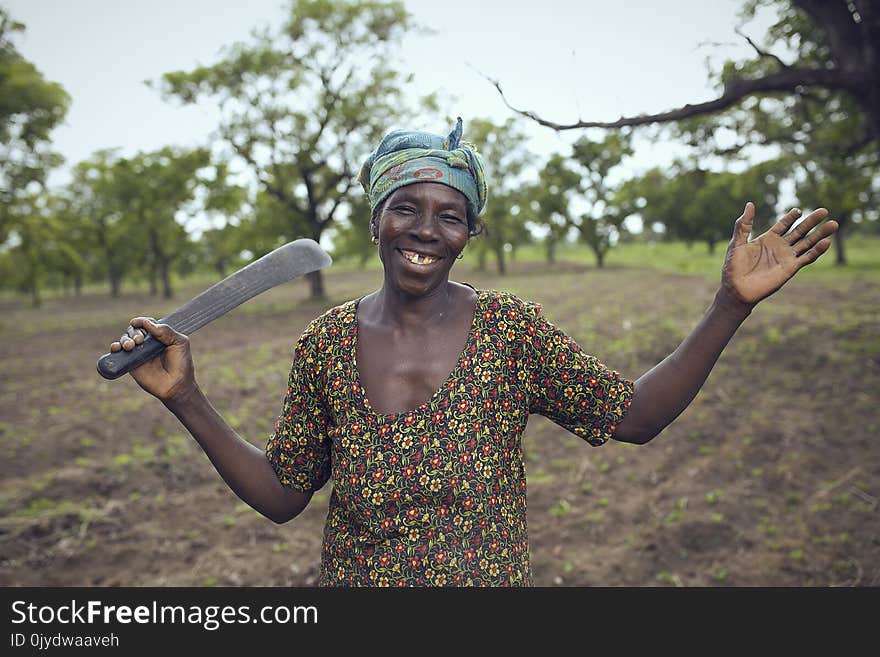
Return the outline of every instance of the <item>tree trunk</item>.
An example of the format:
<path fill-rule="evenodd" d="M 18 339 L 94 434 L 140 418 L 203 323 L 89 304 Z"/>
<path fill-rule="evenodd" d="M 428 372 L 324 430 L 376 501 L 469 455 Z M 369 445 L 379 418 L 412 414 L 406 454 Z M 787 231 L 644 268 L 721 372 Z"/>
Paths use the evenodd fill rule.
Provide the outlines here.
<path fill-rule="evenodd" d="M 844 240 L 845 228 L 848 223 L 849 215 L 847 214 L 842 214 L 836 218 L 840 227 L 833 237 L 832 240 L 835 250 L 835 262 L 836 266 L 843 266 L 847 265 L 844 244 Z"/>
<path fill-rule="evenodd" d="M 32 307 L 36 308 L 41 306 L 42 304 L 41 298 L 40 298 L 38 286 L 36 282 L 32 282 L 29 287 L 31 295 Z"/>
<path fill-rule="evenodd" d="M 310 283 L 311 295 L 311 300 L 320 300 L 325 298 L 325 290 L 322 272 L 320 270 L 306 274 Z"/>
<path fill-rule="evenodd" d="M 546 255 L 548 264 L 554 264 L 555 262 L 556 240 L 551 237 L 547 237 L 547 246 Z"/>
<path fill-rule="evenodd" d="M 148 275 L 150 287 L 150 296 L 158 296 L 158 282 L 157 269 L 154 264 L 150 264 Z"/>
<path fill-rule="evenodd" d="M 486 270 L 488 253 L 488 249 L 482 248 L 478 250 L 477 271 L 483 272 Z"/>
<path fill-rule="evenodd" d="M 321 269 L 306 275 L 310 283 L 311 295 L 311 300 L 321 300 L 326 298 L 324 281 Z M 323 227 L 320 221 L 318 221 L 317 208 L 312 206 L 309 217 L 312 230 L 312 239 L 319 244 L 320 244 Z M 306 179 L 306 186 L 310 182 Z M 328 223 L 330 219 L 328 216 Z"/>
<path fill-rule="evenodd" d="M 506 275 L 506 266 L 504 249 L 503 245 L 495 249 L 497 263 L 498 275 Z"/>
<path fill-rule="evenodd" d="M 163 298 L 169 299 L 173 297 L 173 292 L 170 280 L 170 258 L 162 258 L 160 263 L 161 271 L 161 275 L 163 286 Z"/>
<path fill-rule="evenodd" d="M 81 273 L 76 275 L 74 280 L 75 296 L 80 297 L 82 292 L 83 282 L 83 277 Z"/>
<path fill-rule="evenodd" d="M 220 280 L 226 278 L 226 263 L 225 259 L 218 259 L 215 263 L 215 268 L 219 276 Z"/>
<path fill-rule="evenodd" d="M 707 240 L 708 251 L 710 255 L 714 255 L 716 247 L 716 241 L 714 240 Z"/>
<path fill-rule="evenodd" d="M 120 297 L 121 280 L 121 276 L 118 272 L 111 271 L 109 274 L 109 278 L 111 290 L 111 297 L 116 298 Z"/>
<path fill-rule="evenodd" d="M 597 261 L 597 265 L 600 269 L 604 267 L 604 262 L 605 252 L 600 249 L 593 249 L 596 256 Z"/>

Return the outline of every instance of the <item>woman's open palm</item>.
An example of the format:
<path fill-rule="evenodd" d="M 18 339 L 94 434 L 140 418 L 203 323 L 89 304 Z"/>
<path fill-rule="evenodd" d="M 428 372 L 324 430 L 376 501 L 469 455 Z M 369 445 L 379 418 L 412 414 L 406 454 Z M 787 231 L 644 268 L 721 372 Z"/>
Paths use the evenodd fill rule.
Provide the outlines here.
<path fill-rule="evenodd" d="M 749 242 L 755 214 L 754 205 L 748 201 L 742 214 L 736 221 L 733 237 L 727 251 L 722 271 L 722 285 L 734 298 L 743 303 L 753 305 L 777 291 L 800 269 L 818 259 L 831 245 L 831 236 L 839 227 L 836 221 L 829 221 L 813 231 L 829 213 L 824 207 L 813 211 L 793 229 L 791 227 L 801 215 L 800 210 L 792 209 L 766 232 Z"/>

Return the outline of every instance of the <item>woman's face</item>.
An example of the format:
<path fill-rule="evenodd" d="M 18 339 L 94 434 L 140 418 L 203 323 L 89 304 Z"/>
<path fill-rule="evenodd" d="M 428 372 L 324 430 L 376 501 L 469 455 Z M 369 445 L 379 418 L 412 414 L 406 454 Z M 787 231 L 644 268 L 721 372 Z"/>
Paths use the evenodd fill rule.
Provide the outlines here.
<path fill-rule="evenodd" d="M 378 229 L 380 257 L 384 266 L 386 283 L 395 289 L 411 296 L 422 296 L 448 281 L 449 273 L 457 257 L 465 247 L 469 238 L 466 198 L 462 193 L 444 184 L 424 182 L 407 185 L 396 190 L 387 198 L 380 216 Z"/>

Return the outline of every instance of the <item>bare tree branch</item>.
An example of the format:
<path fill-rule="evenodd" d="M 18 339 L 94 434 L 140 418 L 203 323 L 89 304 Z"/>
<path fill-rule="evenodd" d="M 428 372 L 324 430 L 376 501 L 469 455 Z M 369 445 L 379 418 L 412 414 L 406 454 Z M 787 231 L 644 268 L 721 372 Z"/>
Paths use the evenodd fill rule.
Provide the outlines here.
<path fill-rule="evenodd" d="M 562 124 L 544 119 L 532 111 L 515 108 L 508 101 L 498 81 L 484 76 L 498 91 L 507 107 L 518 114 L 557 131 L 588 128 L 600 128 L 611 129 L 644 125 L 681 120 L 691 117 L 724 110 L 751 95 L 762 93 L 798 91 L 802 87 L 819 86 L 831 89 L 843 89 L 860 96 L 864 91 L 860 77 L 835 69 L 811 69 L 787 68 L 781 72 L 754 79 L 735 79 L 728 82 L 721 96 L 713 100 L 695 104 L 688 104 L 672 110 L 655 114 L 623 117 L 615 121 L 578 121 L 574 123 Z"/>
<path fill-rule="evenodd" d="M 748 36 L 743 33 L 737 27 L 736 33 L 747 41 L 749 44 L 761 58 L 768 58 L 775 61 L 784 69 L 790 69 L 791 67 L 774 54 L 764 51 Z"/>

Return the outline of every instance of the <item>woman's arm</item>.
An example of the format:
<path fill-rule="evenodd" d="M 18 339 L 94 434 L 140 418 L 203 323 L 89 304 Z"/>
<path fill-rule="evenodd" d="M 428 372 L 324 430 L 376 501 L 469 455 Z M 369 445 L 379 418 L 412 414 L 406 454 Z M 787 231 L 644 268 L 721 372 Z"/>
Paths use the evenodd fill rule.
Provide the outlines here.
<path fill-rule="evenodd" d="M 722 272 L 722 284 L 713 302 L 700 322 L 673 353 L 637 380 L 630 409 L 615 429 L 614 438 L 619 441 L 643 444 L 655 437 L 687 407 L 699 391 L 727 343 L 758 302 L 774 293 L 802 267 L 815 261 L 829 248 L 832 234 L 839 228 L 835 221 L 827 222 L 814 232 L 810 232 L 828 215 L 827 209 L 819 209 L 809 215 L 793 230 L 788 231 L 801 214 L 797 209 L 789 212 L 768 231 L 754 240 L 748 240 L 754 218 L 754 205 L 747 203 L 743 215 L 737 219 L 733 237 L 728 248 Z"/>
<path fill-rule="evenodd" d="M 162 354 L 131 372 L 132 376 L 142 388 L 159 399 L 183 424 L 203 449 L 225 482 L 240 498 L 266 517 L 278 523 L 286 522 L 299 514 L 306 507 L 312 496 L 312 492 L 301 492 L 285 486 L 280 482 L 264 452 L 240 437 L 225 421 L 209 402 L 196 382 L 188 338 L 164 324 L 159 325 L 149 318 L 140 317 L 132 319 L 129 332 L 111 346 L 111 351 L 128 350 L 143 341 L 142 328 L 167 346 Z"/>

